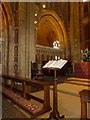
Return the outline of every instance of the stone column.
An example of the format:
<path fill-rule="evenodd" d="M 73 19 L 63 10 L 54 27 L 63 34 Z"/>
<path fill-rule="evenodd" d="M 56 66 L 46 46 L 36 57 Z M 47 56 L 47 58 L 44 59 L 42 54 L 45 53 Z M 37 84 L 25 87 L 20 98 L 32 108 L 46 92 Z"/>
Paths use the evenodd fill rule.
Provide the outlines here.
<path fill-rule="evenodd" d="M 27 34 L 26 39 L 27 37 L 26 42 L 26 76 L 30 78 L 31 78 L 31 62 L 35 62 L 36 49 L 36 45 L 35 30 L 35 23 L 34 25 L 35 17 L 35 3 L 30 2 L 25 4 L 27 4 Z"/>
<path fill-rule="evenodd" d="M 89 40 L 90 41 L 90 6 L 90 2 L 87 4 L 89 4 L 88 7 L 88 18 L 89 22 L 88 20 L 89 24 L 88 23 L 89 26 Z M 90 43 L 89 42 L 88 48 L 90 51 Z"/>
<path fill-rule="evenodd" d="M 70 3 L 70 35 L 71 49 L 71 59 L 73 67 L 73 72 L 74 70 L 74 63 L 75 55 L 74 51 L 75 53 L 74 49 L 75 51 L 74 46 L 74 3 L 72 3 L 74 2 Z"/>
<path fill-rule="evenodd" d="M 85 48 L 85 44 L 82 44 L 86 41 L 85 40 L 84 27 L 83 23 L 84 13 L 84 4 L 85 3 L 81 2 L 81 49 Z"/>
<path fill-rule="evenodd" d="M 7 35 L 8 37 L 7 33 L 8 35 L 6 28 L 2 33 L 2 42 L 3 40 L 2 49 L 2 66 L 3 72 L 4 74 L 8 74 L 8 63 L 7 65 L 8 61 L 7 56 L 9 56 L 8 53 L 8 48 L 7 50 L 8 46 L 8 39 Z"/>
<path fill-rule="evenodd" d="M 19 5 L 19 36 L 18 40 L 19 38 L 18 46 L 19 44 L 18 49 L 18 55 L 19 75 L 23 77 L 26 77 L 31 78 L 31 62 L 34 62 L 35 60 L 35 33 L 34 18 L 35 20 L 34 16 L 35 12 L 34 13 L 35 9 L 34 11 L 35 7 L 34 9 L 34 3 L 28 2 L 28 3 L 26 2 L 22 3 L 24 2 L 20 2 Z"/>
<path fill-rule="evenodd" d="M 18 76 L 18 31 L 20 30 L 18 30 L 19 16 L 19 10 L 18 12 L 19 8 L 19 3 L 14 3 L 14 66 L 13 64 L 14 71 L 14 75 L 17 76 Z"/>
<path fill-rule="evenodd" d="M 79 31 L 80 33 L 79 28 L 79 16 L 78 18 L 79 14 L 79 3 L 75 3 L 71 2 L 70 5 L 70 35 L 71 49 L 71 58 L 73 66 L 73 72 L 74 70 L 74 64 L 76 61 L 80 61 L 80 44 Z"/>
<path fill-rule="evenodd" d="M 18 29 L 15 25 L 14 32 L 14 66 L 13 64 L 14 68 L 14 75 L 17 76 L 18 76 Z"/>
<path fill-rule="evenodd" d="M 74 32 L 75 38 L 74 39 L 75 43 L 74 41 L 75 54 L 75 60 L 73 61 L 80 61 L 80 27 L 79 16 L 80 18 L 79 11 L 79 4 L 77 1 L 74 5 Z"/>
<path fill-rule="evenodd" d="M 26 3 L 22 2 L 20 2 L 19 5 L 19 23 L 18 28 L 19 26 L 18 31 L 18 76 L 19 76 L 25 77 L 25 73 L 26 71 L 24 70 L 26 69 L 25 62 L 26 57 L 25 59 L 26 56 L 25 55 L 26 39 Z"/>
<path fill-rule="evenodd" d="M 8 60 L 9 64 L 8 68 L 9 72 L 9 75 L 13 75 L 13 64 L 14 52 L 14 48 L 13 50 L 14 44 L 14 34 L 13 30 L 14 32 L 13 27 L 11 24 L 9 27 L 9 62 Z"/>

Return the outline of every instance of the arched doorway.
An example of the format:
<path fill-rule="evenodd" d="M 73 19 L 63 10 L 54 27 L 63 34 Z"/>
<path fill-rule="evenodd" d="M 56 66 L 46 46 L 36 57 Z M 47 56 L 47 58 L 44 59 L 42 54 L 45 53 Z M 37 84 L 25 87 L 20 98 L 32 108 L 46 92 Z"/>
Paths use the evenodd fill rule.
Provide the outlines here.
<path fill-rule="evenodd" d="M 60 49 L 62 52 L 63 59 L 69 58 L 68 57 L 68 50 L 67 43 L 68 39 L 65 27 L 63 22 L 59 16 L 53 11 L 51 10 L 47 10 L 49 11 L 44 11 L 39 18 L 37 26 L 37 37 L 36 42 L 39 46 L 40 45 L 46 46 L 53 47 L 53 42 L 57 40 L 60 42 Z"/>

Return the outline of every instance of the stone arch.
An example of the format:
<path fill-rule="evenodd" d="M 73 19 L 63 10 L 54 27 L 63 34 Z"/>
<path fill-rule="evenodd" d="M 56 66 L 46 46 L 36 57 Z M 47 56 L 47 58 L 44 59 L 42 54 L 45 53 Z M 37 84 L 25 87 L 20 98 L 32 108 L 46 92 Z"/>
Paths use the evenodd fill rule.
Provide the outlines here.
<path fill-rule="evenodd" d="M 10 26 L 13 22 L 13 15 L 11 10 L 10 7 L 7 2 L 2 2 L 2 10 L 6 13 L 8 21 L 8 23 Z"/>
<path fill-rule="evenodd" d="M 10 65 L 11 65 L 10 58 L 11 60 L 9 51 L 10 47 L 10 42 L 12 34 L 10 34 L 12 30 L 13 32 L 13 27 L 14 23 L 13 25 L 14 21 L 11 9 L 8 3 L 6 2 L 2 2 L 0 5 L 0 6 L 2 10 L 2 20 L 3 24 L 1 25 L 4 25 L 4 28 L 2 32 L 2 36 L 3 40 L 2 38 L 3 44 L 2 42 L 3 46 L 3 50 L 4 48 L 3 55 L 4 57 L 1 58 L 3 59 L 2 66 L 2 72 L 6 73 L 4 74 L 9 74 L 10 68 L 11 70 Z"/>
<path fill-rule="evenodd" d="M 68 56 L 68 50 L 67 43 L 68 39 L 66 29 L 62 20 L 54 11 L 50 10 L 46 11 L 44 11 L 40 16 L 38 20 L 37 27 L 37 44 L 39 44 L 39 38 L 41 38 L 40 33 L 41 30 L 41 34 L 42 36 L 42 32 L 44 37 L 45 35 L 44 34 L 45 33 L 50 35 L 48 30 L 49 29 L 55 32 L 54 35 L 54 37 L 56 33 L 56 39 L 58 39 L 61 45 L 61 49 L 63 53 L 63 58 L 67 58 Z M 45 23 L 47 27 L 46 26 L 46 30 L 45 32 Z M 48 41 L 49 43 L 52 41 Z M 48 31 L 48 33 L 46 32 L 46 31 Z M 50 46 L 51 48 L 51 45 Z M 44 33 L 43 32 L 44 31 Z"/>

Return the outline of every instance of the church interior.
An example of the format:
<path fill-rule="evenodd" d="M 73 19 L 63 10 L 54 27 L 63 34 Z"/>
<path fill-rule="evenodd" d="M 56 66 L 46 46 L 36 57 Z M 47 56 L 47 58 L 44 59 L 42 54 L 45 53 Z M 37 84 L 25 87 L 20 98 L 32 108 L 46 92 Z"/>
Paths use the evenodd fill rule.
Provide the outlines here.
<path fill-rule="evenodd" d="M 0 4 L 0 106 L 3 106 L 0 110 L 0 117 L 3 120 L 8 118 L 13 119 L 11 118 L 26 119 L 46 119 L 57 120 L 70 118 L 86 119 L 90 119 L 90 112 L 89 114 L 90 108 L 90 2 L 85 1 L 79 2 L 8 2 L 2 1 Z M 50 67 L 44 68 L 44 67 L 49 61 L 53 62 L 57 62 L 61 60 L 64 61 L 66 59 L 67 63 L 63 65 L 60 69 L 56 68 L 60 65 L 58 63 L 56 67 Z"/>

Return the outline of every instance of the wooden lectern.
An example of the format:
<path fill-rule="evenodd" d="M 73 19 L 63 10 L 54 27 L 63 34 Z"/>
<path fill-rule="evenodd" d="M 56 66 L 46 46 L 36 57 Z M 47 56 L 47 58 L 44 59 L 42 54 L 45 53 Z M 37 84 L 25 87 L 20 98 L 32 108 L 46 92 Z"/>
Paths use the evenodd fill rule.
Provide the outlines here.
<path fill-rule="evenodd" d="M 44 68 L 48 68 L 46 69 L 52 70 L 50 69 L 54 70 L 54 79 L 53 92 L 53 110 L 50 114 L 50 117 L 46 119 L 49 120 L 54 120 L 52 119 L 57 120 L 64 119 L 64 115 L 60 116 L 59 111 L 58 113 L 58 108 L 57 95 L 57 78 L 56 74 L 57 70 L 62 68 L 67 62 L 67 60 L 61 60 L 63 59 L 56 61 L 50 61 L 44 66 L 42 67 Z"/>

